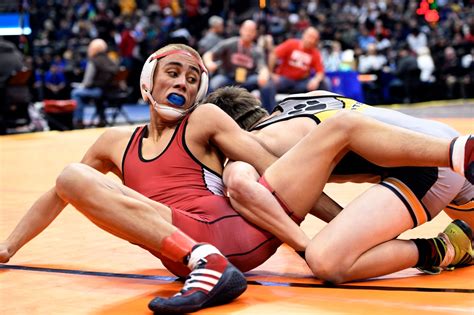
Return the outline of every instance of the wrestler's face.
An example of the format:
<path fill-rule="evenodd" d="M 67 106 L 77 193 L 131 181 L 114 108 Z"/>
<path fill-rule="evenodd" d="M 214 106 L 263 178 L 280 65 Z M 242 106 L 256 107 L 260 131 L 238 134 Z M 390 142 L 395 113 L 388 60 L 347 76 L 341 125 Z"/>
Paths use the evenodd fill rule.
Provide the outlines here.
<path fill-rule="evenodd" d="M 195 102 L 196 97 L 200 82 L 201 71 L 197 61 L 193 57 L 183 54 L 171 54 L 160 59 L 157 66 L 159 68 L 155 72 L 152 96 L 158 103 L 180 108 L 186 109 L 192 106 Z M 170 102 L 170 95 L 176 96 L 184 98 L 184 102 L 183 105 L 179 106 Z"/>

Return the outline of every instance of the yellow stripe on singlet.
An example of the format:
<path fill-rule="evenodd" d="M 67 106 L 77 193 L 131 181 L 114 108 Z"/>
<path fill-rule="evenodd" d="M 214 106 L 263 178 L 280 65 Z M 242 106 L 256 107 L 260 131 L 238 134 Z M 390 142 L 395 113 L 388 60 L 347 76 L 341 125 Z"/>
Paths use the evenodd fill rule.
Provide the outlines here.
<path fill-rule="evenodd" d="M 314 114 L 314 116 L 318 118 L 321 122 L 333 116 L 338 112 L 341 110 L 348 110 L 361 111 L 366 107 L 368 107 L 368 105 L 363 104 L 356 101 L 352 99 L 340 97 L 335 97 L 339 100 L 343 102 L 343 107 L 338 109 L 333 109 L 327 110 Z"/>
<path fill-rule="evenodd" d="M 409 211 L 415 216 L 417 225 L 420 225 L 428 221 L 428 216 L 423 206 L 420 201 L 417 197 L 411 190 L 411 189 L 398 179 L 390 177 L 391 178 L 386 178 L 383 182 L 399 192 L 399 193 L 405 200 L 409 207 L 408 211 Z"/>

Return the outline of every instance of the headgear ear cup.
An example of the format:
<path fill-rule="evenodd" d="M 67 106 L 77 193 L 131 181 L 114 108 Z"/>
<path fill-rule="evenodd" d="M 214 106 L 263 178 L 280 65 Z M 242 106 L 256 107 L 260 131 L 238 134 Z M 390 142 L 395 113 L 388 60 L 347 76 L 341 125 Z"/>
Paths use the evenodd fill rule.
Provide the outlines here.
<path fill-rule="evenodd" d="M 146 101 L 148 101 L 149 97 L 151 97 L 151 93 L 153 88 L 153 77 L 155 69 L 157 64 L 157 60 L 153 59 L 156 53 L 152 53 L 148 58 L 144 64 L 140 77 L 140 89 L 142 96 L 142 98 Z M 147 94 L 146 92 L 148 92 L 148 96 Z"/>
<path fill-rule="evenodd" d="M 208 89 L 209 80 L 208 75 L 206 71 L 203 71 L 201 75 L 201 80 L 198 92 L 196 98 L 196 103 L 200 103 L 205 97 L 207 93 Z"/>

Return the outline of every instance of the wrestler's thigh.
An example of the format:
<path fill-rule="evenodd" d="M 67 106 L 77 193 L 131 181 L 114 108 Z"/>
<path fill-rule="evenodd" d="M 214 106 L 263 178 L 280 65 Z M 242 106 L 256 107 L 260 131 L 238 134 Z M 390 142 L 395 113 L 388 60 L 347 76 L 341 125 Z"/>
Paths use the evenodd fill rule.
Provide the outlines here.
<path fill-rule="evenodd" d="M 66 181 L 75 183 L 71 184 L 67 184 L 69 187 L 66 192 L 70 195 L 70 199 L 74 199 L 78 196 L 86 196 L 93 199 L 102 200 L 104 199 L 105 195 L 111 196 L 115 193 L 143 202 L 157 210 L 161 216 L 171 223 L 171 211 L 169 207 L 153 200 L 126 186 L 113 177 L 104 175 L 104 174 L 89 166 L 81 163 L 73 163 L 64 170 L 61 176 L 66 176 Z M 76 200 L 76 203 L 80 203 L 82 200 Z"/>
<path fill-rule="evenodd" d="M 298 212 L 310 210 L 320 195 L 329 177 L 337 162 L 345 152 L 341 152 L 338 140 L 332 142 L 332 137 L 327 137 L 319 142 L 315 142 L 310 138 L 306 137 L 298 143 L 298 144 L 276 161 L 265 171 L 264 175 L 268 183 L 291 208 L 294 211 Z"/>
<path fill-rule="evenodd" d="M 326 256 L 349 266 L 366 251 L 382 243 L 395 238 L 403 232 L 413 227 L 413 221 L 408 211 L 402 201 L 390 190 L 380 185 L 375 185 L 359 196 L 345 207 L 343 211 L 317 234 L 312 240 L 307 250 L 307 256 L 318 251 L 318 255 Z"/>

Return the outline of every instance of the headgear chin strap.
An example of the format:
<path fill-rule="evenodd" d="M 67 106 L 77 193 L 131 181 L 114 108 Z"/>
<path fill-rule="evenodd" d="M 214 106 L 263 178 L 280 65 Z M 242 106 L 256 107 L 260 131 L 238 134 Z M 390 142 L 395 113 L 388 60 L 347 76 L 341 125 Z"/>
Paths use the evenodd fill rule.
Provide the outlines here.
<path fill-rule="evenodd" d="M 187 109 L 181 109 L 162 104 L 160 104 L 154 100 L 151 94 L 147 91 L 148 92 L 141 92 L 146 94 L 147 99 L 152 105 L 154 109 L 164 120 L 169 121 L 174 121 L 178 120 L 184 116 L 190 111 L 198 104 L 196 102 L 194 105 Z"/>
<path fill-rule="evenodd" d="M 188 51 L 181 49 L 175 49 L 159 54 L 154 53 L 149 56 L 143 67 L 140 78 L 140 86 L 142 97 L 144 100 L 152 104 L 155 110 L 164 118 L 171 121 L 176 120 L 184 116 L 203 100 L 207 93 L 209 80 L 207 70 L 200 60 Z M 158 103 L 154 100 L 151 94 L 153 87 L 153 80 L 154 74 L 158 60 L 172 54 L 183 54 L 191 57 L 197 61 L 201 71 L 201 78 L 195 102 L 191 107 L 185 110 Z"/>

